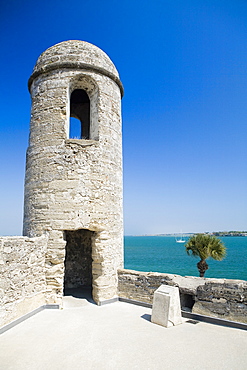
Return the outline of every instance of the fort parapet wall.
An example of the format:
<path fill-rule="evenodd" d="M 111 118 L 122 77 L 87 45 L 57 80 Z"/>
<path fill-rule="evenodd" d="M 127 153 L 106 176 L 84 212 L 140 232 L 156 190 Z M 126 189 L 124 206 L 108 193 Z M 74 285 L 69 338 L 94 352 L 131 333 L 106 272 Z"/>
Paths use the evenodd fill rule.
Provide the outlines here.
<path fill-rule="evenodd" d="M 7 236 L 5 237 L 0 237 L 0 326 L 5 325 L 14 320 L 30 312 L 46 303 L 45 295 L 46 293 L 45 264 L 45 258 L 47 246 L 47 240 L 46 236 L 37 237 L 31 238 L 19 236 Z"/>
<path fill-rule="evenodd" d="M 150 272 L 143 272 L 124 269 L 118 270 L 118 297 L 130 300 L 152 304 L 154 291 L 162 284 L 178 287 L 180 292 L 181 305 L 184 310 L 191 309 L 193 313 L 205 315 L 233 321 L 247 323 L 247 281 L 239 280 L 202 278 L 191 276 L 183 276 L 170 274 Z M 5 325 L 38 308 L 48 303 L 49 287 L 46 280 L 47 268 L 47 262 L 46 264 L 48 236 L 45 235 L 33 238 L 17 236 L 13 237 L 0 237 L 0 327 Z"/>
<path fill-rule="evenodd" d="M 181 305 L 184 310 L 191 309 L 193 313 L 220 318 L 226 320 L 247 323 L 247 281 L 240 280 L 220 279 L 204 278 L 189 276 L 182 276 L 170 274 L 149 272 L 142 272 L 124 269 L 118 270 L 119 292 L 119 297 L 127 299 L 152 304 L 154 291 L 162 284 L 178 287 L 180 292 Z"/>

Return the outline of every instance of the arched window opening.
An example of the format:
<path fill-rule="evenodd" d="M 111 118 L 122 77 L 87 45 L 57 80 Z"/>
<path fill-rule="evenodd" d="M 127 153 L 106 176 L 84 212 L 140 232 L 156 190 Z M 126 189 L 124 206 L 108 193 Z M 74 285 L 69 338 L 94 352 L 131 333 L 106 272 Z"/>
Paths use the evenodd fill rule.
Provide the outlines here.
<path fill-rule="evenodd" d="M 90 139 L 90 101 L 88 96 L 85 90 L 77 89 L 72 92 L 70 99 L 70 131 L 69 138 Z"/>

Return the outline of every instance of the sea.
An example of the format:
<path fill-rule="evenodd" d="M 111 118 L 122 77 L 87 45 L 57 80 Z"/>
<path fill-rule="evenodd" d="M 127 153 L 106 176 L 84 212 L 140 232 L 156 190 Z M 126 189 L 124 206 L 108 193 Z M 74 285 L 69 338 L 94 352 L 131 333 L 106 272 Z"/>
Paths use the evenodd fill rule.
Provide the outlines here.
<path fill-rule="evenodd" d="M 200 258 L 188 256 L 185 250 L 185 244 L 176 242 L 176 238 L 172 236 L 124 236 L 124 268 L 148 272 L 158 272 L 174 274 L 185 276 L 200 276 L 196 265 Z M 221 261 L 216 261 L 210 258 L 206 260 L 210 268 L 205 272 L 205 277 L 212 278 L 221 278 L 247 280 L 247 237 L 242 236 L 234 237 L 231 236 L 227 237 L 219 237 L 225 245 L 227 249 L 227 256 Z M 188 240 L 188 236 L 182 239 Z"/>

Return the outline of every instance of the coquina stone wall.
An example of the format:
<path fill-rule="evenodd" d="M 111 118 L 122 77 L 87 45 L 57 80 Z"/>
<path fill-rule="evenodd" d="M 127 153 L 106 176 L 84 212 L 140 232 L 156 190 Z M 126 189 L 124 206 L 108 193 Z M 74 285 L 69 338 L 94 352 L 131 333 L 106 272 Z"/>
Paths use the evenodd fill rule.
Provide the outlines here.
<path fill-rule="evenodd" d="M 3 326 L 25 314 L 30 312 L 46 303 L 46 290 L 45 267 L 45 256 L 47 248 L 47 236 L 33 238 L 23 237 L 12 237 L 0 237 L 0 326 Z"/>
<path fill-rule="evenodd" d="M 50 303 L 60 303 L 63 294 L 64 272 L 64 263 L 66 244 L 64 233 L 68 231 L 76 233 L 80 230 L 87 230 L 92 233 L 91 239 L 92 263 L 90 274 L 94 300 L 98 303 L 117 296 L 117 269 L 123 266 L 123 226 L 122 203 L 122 139 L 121 100 L 123 89 L 117 70 L 108 56 L 98 47 L 83 41 L 71 40 L 52 46 L 39 57 L 29 81 L 32 103 L 29 146 L 27 152 L 24 210 L 24 235 L 31 237 L 38 236 L 49 231 L 48 250 L 46 256 L 46 279 Z M 74 138 L 69 136 L 71 111 L 70 99 L 73 92 L 79 90 L 87 94 L 90 104 L 90 123 L 89 138 Z"/>
<path fill-rule="evenodd" d="M 67 241 L 66 248 L 65 268 L 64 285 L 64 289 L 73 288 L 77 288 L 86 286 L 90 286 L 92 281 L 92 245 L 91 241 L 93 232 L 86 230 L 78 230 L 77 232 L 73 232 L 69 231 L 65 232 L 65 236 Z"/>
<path fill-rule="evenodd" d="M 185 309 L 191 308 L 193 313 L 216 317 L 228 320 L 247 323 L 247 281 L 240 280 L 218 279 L 202 278 L 190 276 L 182 276 L 170 274 L 148 272 L 144 272 L 122 269 L 118 271 L 119 285 L 119 297 L 152 304 L 154 291 L 162 284 L 179 287 L 181 302 L 181 306 Z"/>

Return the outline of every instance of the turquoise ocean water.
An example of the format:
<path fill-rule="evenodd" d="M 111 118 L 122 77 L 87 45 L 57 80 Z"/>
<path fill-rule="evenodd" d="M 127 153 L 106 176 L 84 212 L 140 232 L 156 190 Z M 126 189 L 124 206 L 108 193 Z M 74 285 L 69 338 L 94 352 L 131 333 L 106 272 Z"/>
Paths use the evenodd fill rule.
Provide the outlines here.
<path fill-rule="evenodd" d="M 175 237 L 163 236 L 125 236 L 124 240 L 125 258 L 124 268 L 129 269 L 150 272 L 148 271 L 176 274 L 184 276 L 199 276 L 196 265 L 199 259 L 186 254 L 184 244 L 182 243 L 176 243 Z M 216 261 L 212 259 L 207 260 L 209 267 L 205 274 L 205 277 L 236 279 L 247 280 L 247 237 L 220 237 L 227 249 L 227 255 L 223 261 Z"/>

